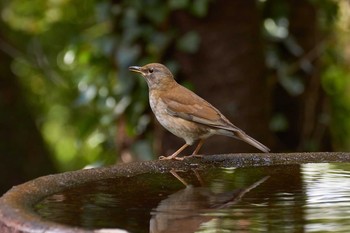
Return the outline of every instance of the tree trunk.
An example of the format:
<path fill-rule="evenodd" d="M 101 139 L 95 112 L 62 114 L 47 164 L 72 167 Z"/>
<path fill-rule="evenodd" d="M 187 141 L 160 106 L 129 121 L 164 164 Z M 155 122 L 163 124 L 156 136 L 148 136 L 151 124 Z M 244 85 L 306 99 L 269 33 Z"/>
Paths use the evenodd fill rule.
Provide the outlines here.
<path fill-rule="evenodd" d="M 21 183 L 36 177 L 54 172 L 54 167 L 39 131 L 36 126 L 34 121 L 31 115 L 25 100 L 21 93 L 21 89 L 10 69 L 12 59 L 2 51 L 0 51 L 0 136 L 0 194 L 4 192 L 13 186 Z"/>
<path fill-rule="evenodd" d="M 325 94 L 321 87 L 320 74 L 321 67 L 320 54 L 323 43 L 319 29 L 318 20 L 318 8 L 308 1 L 298 0 L 288 0 L 290 9 L 289 26 L 290 33 L 296 41 L 303 51 L 300 56 L 293 58 L 298 67 L 293 74 L 302 79 L 305 89 L 302 95 L 293 98 L 296 106 L 295 111 L 286 110 L 291 114 L 290 118 L 290 132 L 291 137 L 290 142 L 296 142 L 289 147 L 300 151 L 319 150 L 331 150 L 330 137 L 328 125 L 322 118 L 327 111 L 328 107 L 328 102 Z"/>
<path fill-rule="evenodd" d="M 175 56 L 180 65 L 181 73 L 177 78 L 189 80 L 194 85 L 196 93 L 208 101 L 221 111 L 229 120 L 248 134 L 270 147 L 272 146 L 272 136 L 268 129 L 269 113 L 269 99 L 266 80 L 262 40 L 260 33 L 260 25 L 261 21 L 255 1 L 251 0 L 230 1 L 218 0 L 210 4 L 208 15 L 204 18 L 197 18 L 184 12 L 176 12 L 173 16 L 173 25 L 183 34 L 190 31 L 194 31 L 198 33 L 201 39 L 199 50 L 194 54 L 176 52 Z M 234 139 L 220 136 L 214 136 L 206 141 L 201 152 L 204 154 L 215 153 L 244 152 L 259 151 L 245 143 Z M 166 133 L 163 139 L 163 148 L 170 149 L 164 152 L 169 154 L 184 142 L 182 140 L 178 140 Z"/>

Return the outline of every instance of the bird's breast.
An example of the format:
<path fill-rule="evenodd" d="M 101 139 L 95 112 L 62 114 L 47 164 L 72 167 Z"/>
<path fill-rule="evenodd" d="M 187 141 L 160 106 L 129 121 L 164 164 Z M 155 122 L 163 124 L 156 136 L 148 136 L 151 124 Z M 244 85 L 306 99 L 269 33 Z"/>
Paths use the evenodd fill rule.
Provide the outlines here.
<path fill-rule="evenodd" d="M 197 123 L 193 122 L 171 115 L 167 110 L 167 105 L 163 102 L 159 96 L 154 95 L 150 95 L 149 99 L 151 108 L 157 119 L 161 125 L 173 134 L 185 140 L 187 144 L 191 145 L 197 140 L 201 138 L 206 138 L 212 135 L 213 133 L 211 129 L 207 127 Z"/>

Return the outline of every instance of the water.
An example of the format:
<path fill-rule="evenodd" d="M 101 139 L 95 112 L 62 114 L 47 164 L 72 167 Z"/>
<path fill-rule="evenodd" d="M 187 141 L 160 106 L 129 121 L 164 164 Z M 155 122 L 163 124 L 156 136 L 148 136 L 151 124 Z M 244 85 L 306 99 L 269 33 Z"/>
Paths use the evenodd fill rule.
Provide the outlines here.
<path fill-rule="evenodd" d="M 350 164 L 324 164 L 308 164 L 288 166 L 278 166 L 247 168 L 218 168 L 206 170 L 193 170 L 185 172 L 177 171 L 175 173 L 147 174 L 131 177 L 104 180 L 86 184 L 46 198 L 35 206 L 37 213 L 46 219 L 63 224 L 91 229 L 104 228 L 114 228 L 123 229 L 130 232 L 276 232 L 350 232 Z"/>

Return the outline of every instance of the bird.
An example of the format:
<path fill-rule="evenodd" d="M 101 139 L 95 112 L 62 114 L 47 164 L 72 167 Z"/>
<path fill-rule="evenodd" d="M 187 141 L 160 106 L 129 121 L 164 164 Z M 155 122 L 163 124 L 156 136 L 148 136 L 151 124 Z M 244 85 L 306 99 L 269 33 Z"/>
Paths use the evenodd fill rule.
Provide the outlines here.
<path fill-rule="evenodd" d="M 248 135 L 242 130 L 229 121 L 221 112 L 204 99 L 185 87 L 176 82 L 172 73 L 165 65 L 158 63 L 152 63 L 142 66 L 129 66 L 130 71 L 139 73 L 143 76 L 147 83 L 149 91 L 149 104 L 156 118 L 162 126 L 176 136 L 185 140 L 185 144 L 175 151 L 172 155 L 159 157 L 160 160 L 172 160 L 170 159 L 182 160 L 186 157 L 190 157 L 199 156 L 198 153 L 204 142 L 204 140 L 214 135 L 221 135 L 230 137 L 241 140 L 266 153 L 270 151 L 270 149 L 255 139 Z M 177 157 L 183 150 L 197 142 L 199 141 L 195 149 L 191 155 L 183 157 Z"/>
<path fill-rule="evenodd" d="M 196 232 L 211 221 L 215 220 L 220 220 L 220 215 L 226 211 L 233 210 L 235 205 L 239 203 L 245 195 L 269 179 L 268 175 L 248 186 L 234 189 L 230 188 L 226 191 L 227 187 L 223 186 L 218 190 L 213 190 L 207 185 L 202 184 L 203 180 L 199 180 L 202 186 L 197 187 L 188 183 L 177 173 L 175 169 L 173 169 L 169 172 L 182 183 L 185 185 L 185 188 L 171 194 L 161 201 L 159 203 L 156 208 L 153 209 L 150 214 L 152 216 L 149 225 L 150 233 L 155 233 Z M 197 178 L 200 179 L 199 173 L 193 170 Z"/>

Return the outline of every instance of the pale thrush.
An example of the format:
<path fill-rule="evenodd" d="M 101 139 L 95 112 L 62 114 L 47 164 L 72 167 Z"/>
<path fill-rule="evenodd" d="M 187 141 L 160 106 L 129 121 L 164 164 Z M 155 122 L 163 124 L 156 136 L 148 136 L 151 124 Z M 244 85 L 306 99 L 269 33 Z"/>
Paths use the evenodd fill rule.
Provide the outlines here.
<path fill-rule="evenodd" d="M 152 110 L 160 124 L 173 134 L 184 139 L 186 143 L 170 156 L 161 156 L 160 159 L 181 159 L 176 156 L 188 146 L 199 140 L 198 145 L 192 154 L 196 156 L 205 139 L 213 135 L 223 135 L 239 139 L 251 145 L 264 152 L 269 152 L 269 148 L 246 134 L 246 133 L 234 125 L 218 110 L 205 100 L 186 88 L 177 83 L 168 68 L 161 64 L 155 63 L 151 63 L 142 67 L 134 66 L 129 67 L 129 70 L 140 73 L 145 79 L 149 88 L 149 101 Z"/>

